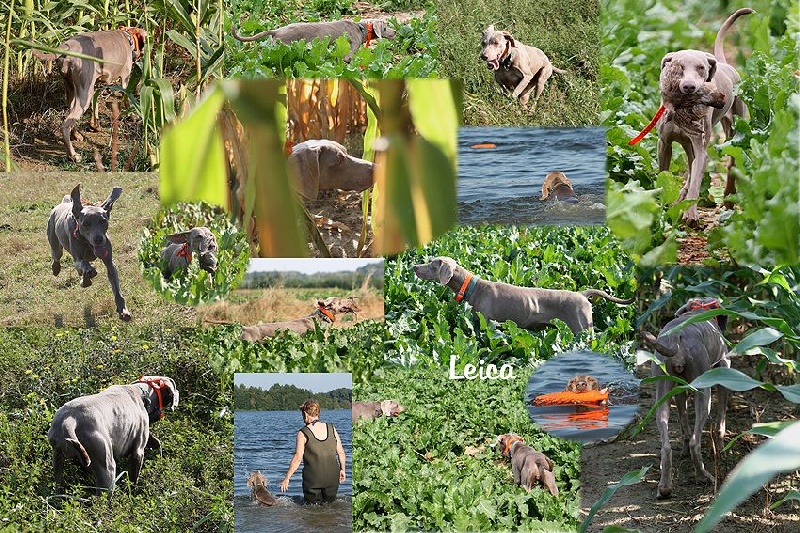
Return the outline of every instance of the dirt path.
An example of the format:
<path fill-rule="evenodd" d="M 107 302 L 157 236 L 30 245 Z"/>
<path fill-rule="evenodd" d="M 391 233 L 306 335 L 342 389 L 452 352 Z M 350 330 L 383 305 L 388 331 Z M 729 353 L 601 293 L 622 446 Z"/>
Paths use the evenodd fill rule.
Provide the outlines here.
<path fill-rule="evenodd" d="M 598 500 L 607 486 L 618 481 L 627 472 L 650 466 L 642 483 L 620 489 L 595 517 L 588 531 L 599 532 L 612 525 L 656 533 L 683 533 L 691 531 L 713 502 L 714 489 L 713 485 L 696 483 L 691 459 L 680 455 L 679 432 L 676 410 L 673 406 L 670 422 L 675 487 L 672 498 L 658 501 L 655 497 L 659 476 L 660 442 L 655 422 L 651 419 L 637 436 L 615 442 L 584 448 L 582 455 L 581 518 L 585 517 L 594 502 Z M 777 478 L 738 507 L 712 531 L 721 533 L 768 532 L 796 532 L 800 530 L 800 506 L 797 502 L 784 504 L 771 512 L 767 507 L 785 496 L 788 490 L 798 490 L 800 478 L 796 473 Z M 798 415 L 779 395 L 759 390 L 734 394 L 728 408 L 728 430 L 726 443 L 735 435 L 751 427 L 753 422 L 781 420 Z M 722 480 L 741 458 L 750 452 L 758 444 L 757 439 L 745 437 L 736 442 L 730 452 L 718 463 L 712 456 L 709 430 L 704 432 L 703 454 L 708 470 Z M 644 416 L 654 401 L 654 388 L 649 384 L 640 390 L 640 416 Z M 639 378 L 649 375 L 649 371 L 636 372 Z"/>

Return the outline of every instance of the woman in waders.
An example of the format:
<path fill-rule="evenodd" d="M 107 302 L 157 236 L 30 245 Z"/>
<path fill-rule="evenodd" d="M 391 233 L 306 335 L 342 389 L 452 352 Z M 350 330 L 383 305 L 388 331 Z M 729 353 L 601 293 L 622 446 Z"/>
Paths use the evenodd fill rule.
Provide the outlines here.
<path fill-rule="evenodd" d="M 308 400 L 300 407 L 305 425 L 298 431 L 295 452 L 286 475 L 280 486 L 282 493 L 287 491 L 290 479 L 302 461 L 304 465 L 302 473 L 304 498 L 307 503 L 333 502 L 337 494 L 339 483 L 345 480 L 345 454 L 338 433 L 333 425 L 319 421 L 320 409 L 319 404 L 313 400 Z"/>

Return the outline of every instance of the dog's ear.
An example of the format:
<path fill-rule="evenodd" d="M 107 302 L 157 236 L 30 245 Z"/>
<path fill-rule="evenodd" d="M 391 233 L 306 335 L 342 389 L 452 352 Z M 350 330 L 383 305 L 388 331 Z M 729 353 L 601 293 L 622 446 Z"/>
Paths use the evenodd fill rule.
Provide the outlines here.
<path fill-rule="evenodd" d="M 162 388 L 162 397 L 165 408 L 170 407 L 173 411 L 178 406 L 179 398 L 179 393 L 173 378 L 163 377 L 163 383 L 167 386 Z"/>
<path fill-rule="evenodd" d="M 183 244 L 188 242 L 188 239 L 191 232 L 189 230 L 184 232 L 176 233 L 165 236 L 165 239 L 169 242 L 173 244 Z"/>
<path fill-rule="evenodd" d="M 455 267 L 451 262 L 447 261 L 440 260 L 440 265 L 437 271 L 439 279 L 440 284 L 445 285 L 448 283 L 453 276 L 455 272 Z"/>
<path fill-rule="evenodd" d="M 108 198 L 101 203 L 100 207 L 104 209 L 107 214 L 110 214 L 114 203 L 120 198 L 123 191 L 122 187 L 114 187 Z"/>
<path fill-rule="evenodd" d="M 290 155 L 288 160 L 290 173 L 292 174 L 299 193 L 304 197 L 311 200 L 317 199 L 319 193 L 320 173 L 319 159 L 320 155 L 320 147 L 309 148 L 304 146 L 299 148 L 295 147 L 295 151 Z"/>
<path fill-rule="evenodd" d="M 510 44 L 511 47 L 516 47 L 515 40 L 511 34 L 507 31 L 503 31 L 502 33 L 505 38 Z"/>
<path fill-rule="evenodd" d="M 672 61 L 673 57 L 674 57 L 674 53 L 670 53 L 666 54 L 662 59 L 661 64 L 661 70 L 663 70 L 664 69 L 666 64 Z"/>
<path fill-rule="evenodd" d="M 77 220 L 80 216 L 82 209 L 82 205 L 80 193 L 80 184 L 79 184 L 71 191 L 70 196 L 72 200 L 72 212 L 75 219 Z"/>
<path fill-rule="evenodd" d="M 710 82 L 713 78 L 715 74 L 717 67 L 717 61 L 715 57 L 710 53 L 706 53 L 706 57 L 709 65 L 709 70 L 705 81 Z"/>

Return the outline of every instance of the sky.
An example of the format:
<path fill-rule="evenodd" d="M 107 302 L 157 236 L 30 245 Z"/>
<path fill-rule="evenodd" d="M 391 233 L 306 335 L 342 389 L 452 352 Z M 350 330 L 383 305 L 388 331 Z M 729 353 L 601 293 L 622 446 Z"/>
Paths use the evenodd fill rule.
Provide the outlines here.
<path fill-rule="evenodd" d="M 268 390 L 275 384 L 288 385 L 294 385 L 298 387 L 315 393 L 326 392 L 340 388 L 352 389 L 352 383 L 351 374 L 347 373 L 236 373 L 234 377 L 235 386 L 242 384 Z"/>
<path fill-rule="evenodd" d="M 339 258 L 329 259 L 325 258 L 301 259 L 262 259 L 251 259 L 247 272 L 266 271 L 297 271 L 306 274 L 310 274 L 322 272 L 354 271 L 358 268 L 368 264 L 381 264 L 383 259 L 345 259 Z"/>

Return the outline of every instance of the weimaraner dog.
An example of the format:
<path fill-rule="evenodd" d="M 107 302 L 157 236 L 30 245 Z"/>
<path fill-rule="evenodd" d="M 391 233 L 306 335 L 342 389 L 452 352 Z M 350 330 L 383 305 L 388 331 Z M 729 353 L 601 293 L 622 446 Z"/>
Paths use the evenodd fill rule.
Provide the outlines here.
<path fill-rule="evenodd" d="M 289 167 L 294 180 L 297 191 L 306 199 L 316 199 L 322 190 L 339 189 L 357 191 L 363 191 L 373 185 L 373 163 L 368 161 L 350 156 L 344 146 L 334 141 L 328 140 L 310 140 L 294 145 L 288 160 Z"/>
<path fill-rule="evenodd" d="M 599 296 L 615 303 L 626 305 L 632 303 L 633 299 L 626 300 L 614 297 L 601 290 L 589 289 L 579 292 L 514 286 L 506 283 L 487 281 L 479 278 L 459 265 L 450 257 L 437 257 L 429 263 L 414 266 L 416 277 L 425 280 L 435 280 L 455 291 L 457 301 L 465 300 L 471 304 L 473 311 L 482 313 L 485 318 L 502 322 L 510 320 L 525 329 L 536 329 L 546 326 L 555 318 L 563 320 L 575 334 L 592 327 L 592 307 L 588 297 Z"/>
<path fill-rule="evenodd" d="M 250 42 L 271 36 L 276 40 L 286 44 L 302 40 L 310 43 L 313 39 L 318 38 L 330 37 L 331 43 L 344 34 L 350 44 L 350 52 L 342 59 L 348 63 L 360 47 L 370 40 L 381 38 L 392 39 L 396 33 L 384 20 L 369 20 L 365 19 L 358 23 L 348 20 L 342 20 L 331 22 L 295 23 L 272 30 L 266 30 L 250 36 L 243 36 L 238 33 L 235 27 L 231 25 L 231 32 L 234 38 L 243 42 Z"/>
<path fill-rule="evenodd" d="M 517 40 L 507 31 L 500 31 L 495 29 L 494 25 L 490 25 L 482 34 L 482 50 L 480 56 L 481 60 L 485 61 L 488 69 L 493 71 L 495 79 L 500 86 L 518 100 L 522 106 L 527 105 L 532 91 L 534 99 L 538 99 L 544 89 L 544 85 L 554 72 L 566 75 L 566 71 L 554 67 L 541 49 L 523 44 Z"/>
<path fill-rule="evenodd" d="M 397 416 L 402 412 L 406 411 L 405 407 L 401 405 L 395 400 L 381 400 L 383 401 L 363 402 L 352 402 L 352 421 L 355 422 L 360 419 L 373 420 L 381 416 L 393 417 Z"/>
<path fill-rule="evenodd" d="M 648 344 L 656 349 L 656 357 L 665 364 L 668 374 L 691 382 L 711 368 L 730 367 L 728 352 L 721 330 L 724 326 L 724 316 L 718 316 L 719 324 L 715 319 L 689 324 L 679 331 L 664 335 L 668 331 L 698 313 L 721 307 L 715 298 L 690 299 L 675 313 L 676 317 L 664 326 L 657 338 L 648 332 L 643 332 L 642 337 Z M 702 431 L 710 414 L 711 388 L 697 390 L 694 397 L 695 421 L 693 432 L 689 432 L 686 392 L 675 396 L 683 438 L 683 455 L 691 454 L 697 478 L 714 481 L 714 477 L 705 468 L 701 453 Z M 672 456 L 668 427 L 671 401 L 666 401 L 657 409 L 656 420 L 661 438 L 661 473 L 657 491 L 657 498 L 670 498 L 673 489 Z M 722 451 L 726 424 L 726 413 L 728 390 L 718 385 L 717 413 L 715 425 L 712 435 L 717 451 Z M 676 384 L 670 380 L 658 380 L 656 384 L 656 401 L 664 397 Z M 652 363 L 652 376 L 664 376 L 660 367 Z"/>
<path fill-rule="evenodd" d="M 292 331 L 302 335 L 315 328 L 316 323 L 323 329 L 334 323 L 336 314 L 345 313 L 356 313 L 361 310 L 353 298 L 328 297 L 317 301 L 317 309 L 309 315 L 295 320 L 282 322 L 266 323 L 243 327 L 241 339 L 248 342 L 260 342 L 268 338 L 276 336 L 281 331 Z"/>
<path fill-rule="evenodd" d="M 112 260 L 112 246 L 107 233 L 110 215 L 113 205 L 122 194 L 122 188 L 115 186 L 107 199 L 98 205 L 82 204 L 79 183 L 51 212 L 48 222 L 47 233 L 51 250 L 53 275 L 58 276 L 61 269 L 61 258 L 65 249 L 73 256 L 76 270 L 82 278 L 82 287 L 89 287 L 92 283 L 92 279 L 97 275 L 97 271 L 90 263 L 98 258 L 104 263 L 115 300 L 116 308 L 119 318 L 125 321 L 131 320 L 131 315 L 126 306 L 125 300 L 121 293 L 117 269 Z"/>
<path fill-rule="evenodd" d="M 88 469 L 94 478 L 96 495 L 106 490 L 110 499 L 115 483 L 116 462 L 124 457 L 132 457 L 129 475 L 131 483 L 135 484 L 142 468 L 145 448 L 160 448 L 160 441 L 150 434 L 150 425 L 163 418 L 167 409 L 174 409 L 178 406 L 179 394 L 174 381 L 170 377 L 156 376 L 144 376 L 130 385 L 114 385 L 99 393 L 80 397 L 67 402 L 55 414 L 48 435 L 48 440 L 53 449 L 54 474 L 57 490 L 62 487 L 62 474 L 65 459 L 74 459 L 83 467 Z"/>
<path fill-rule="evenodd" d="M 688 176 L 679 196 L 679 201 L 698 199 L 707 161 L 707 150 L 714 125 L 721 123 L 727 139 L 732 137 L 734 115 L 746 117 L 747 107 L 740 97 L 734 95 L 734 87 L 740 80 L 738 73 L 726 60 L 723 49 L 724 36 L 738 17 L 752 13 L 752 9 L 744 8 L 738 10 L 725 21 L 716 37 L 713 54 L 696 50 L 683 50 L 669 53 L 662 59 L 660 81 L 662 104 L 667 111 L 658 123 L 658 155 L 659 171 L 669 171 L 672 155 L 672 142 L 678 142 L 685 150 L 689 167 Z M 699 225 L 697 207 L 694 203 L 684 213 L 683 218 L 689 226 L 695 227 Z M 731 158 L 724 192 L 725 196 L 735 193 L 735 179 L 729 171 L 734 162 Z"/>
<path fill-rule="evenodd" d="M 217 267 L 217 243 L 214 235 L 208 227 L 196 227 L 190 230 L 166 236 L 168 243 L 161 253 L 161 260 L 164 265 L 165 275 L 169 277 L 176 272 L 187 270 L 193 258 L 193 254 L 198 257 L 200 268 L 213 275 Z"/>
<path fill-rule="evenodd" d="M 572 181 L 562 172 L 556 171 L 547 174 L 542 187 L 542 195 L 539 201 L 554 200 L 570 203 L 578 203 L 578 199 L 573 189 Z"/>
<path fill-rule="evenodd" d="M 526 444 L 520 436 L 514 433 L 497 435 L 494 445 L 500 447 L 501 455 L 510 458 L 513 477 L 515 482 L 530 492 L 536 483 L 541 482 L 553 496 L 557 496 L 559 492 L 555 482 L 553 471 L 553 462 L 544 454 L 535 450 Z"/>
<path fill-rule="evenodd" d="M 276 505 L 277 501 L 267 488 L 268 479 L 258 470 L 251 473 L 247 480 L 247 485 L 251 488 L 252 494 L 252 498 L 262 504 L 268 506 Z"/>
<path fill-rule="evenodd" d="M 136 28 L 122 28 L 118 30 L 83 33 L 66 40 L 59 48 L 68 51 L 96 57 L 96 61 L 65 55 L 58 55 L 32 50 L 33 55 L 44 61 L 55 61 L 64 79 L 69 110 L 62 125 L 62 133 L 68 157 L 77 162 L 81 161 L 81 156 L 76 152 L 72 144 L 73 139 L 80 141 L 84 138 L 74 126 L 91 105 L 97 80 L 110 84 L 119 78 L 123 87 L 128 85 L 133 65 L 141 56 L 147 35 L 146 31 Z M 93 129 L 97 129 L 97 113 L 94 107 L 90 124 Z"/>

